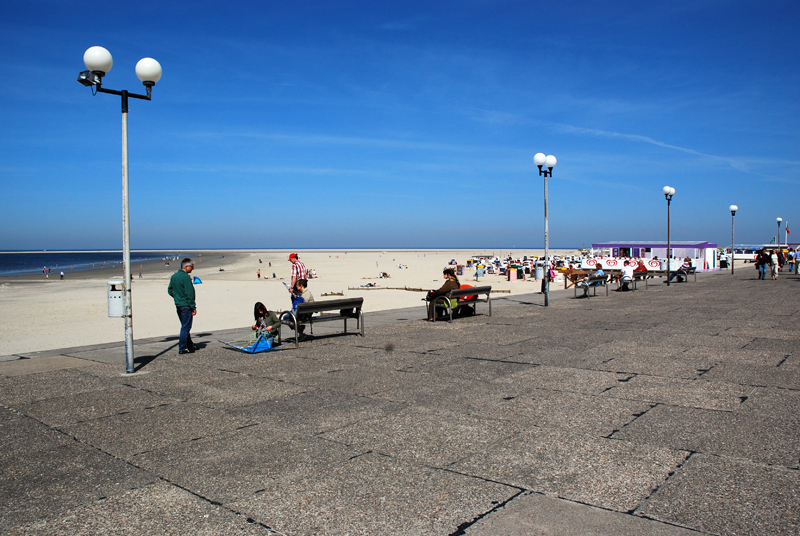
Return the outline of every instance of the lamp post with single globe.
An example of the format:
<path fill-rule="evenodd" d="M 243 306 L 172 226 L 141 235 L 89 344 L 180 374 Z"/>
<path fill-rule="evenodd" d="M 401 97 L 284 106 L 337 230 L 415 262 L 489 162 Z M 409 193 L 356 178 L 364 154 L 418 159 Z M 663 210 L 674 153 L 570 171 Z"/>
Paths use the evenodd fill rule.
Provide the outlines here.
<path fill-rule="evenodd" d="M 735 234 L 735 227 L 734 222 L 735 218 L 735 214 L 738 209 L 738 206 L 732 204 L 729 208 L 731 213 L 732 219 L 732 235 L 731 258 L 731 274 L 734 275 L 735 255 L 735 242 L 734 238 Z"/>
<path fill-rule="evenodd" d="M 549 282 L 550 278 L 549 255 L 549 240 L 548 217 L 548 199 L 547 178 L 552 176 L 552 171 L 557 162 L 556 156 L 550 155 L 546 156 L 542 153 L 537 153 L 533 159 L 535 164 L 539 170 L 539 175 L 544 177 L 544 237 L 545 257 L 544 290 L 544 305 L 549 307 Z M 548 168 L 543 171 L 543 167 Z"/>
<path fill-rule="evenodd" d="M 671 253 L 670 230 L 670 210 L 671 200 L 676 190 L 669 186 L 665 186 L 662 190 L 666 198 L 668 207 L 667 230 L 667 274 L 666 272 L 667 280 L 667 285 L 670 286 L 670 269 Z"/>
<path fill-rule="evenodd" d="M 781 225 L 782 221 L 783 221 L 781 217 L 776 218 L 778 229 L 778 233 L 776 237 L 776 245 L 780 246 L 780 233 Z"/>
<path fill-rule="evenodd" d="M 135 66 L 136 74 L 146 88 L 146 95 L 130 93 L 126 90 L 119 91 L 102 87 L 103 77 L 112 69 L 113 59 L 110 53 L 104 47 L 94 46 L 85 51 L 84 62 L 87 69 L 79 74 L 78 81 L 85 86 L 95 88 L 95 92 L 107 93 L 121 96 L 122 112 L 122 184 L 123 266 L 123 290 L 125 327 L 126 373 L 134 372 L 131 287 L 129 203 L 128 192 L 128 99 L 133 98 L 151 101 L 152 88 L 162 75 L 162 69 L 159 63 L 151 58 L 143 58 Z"/>

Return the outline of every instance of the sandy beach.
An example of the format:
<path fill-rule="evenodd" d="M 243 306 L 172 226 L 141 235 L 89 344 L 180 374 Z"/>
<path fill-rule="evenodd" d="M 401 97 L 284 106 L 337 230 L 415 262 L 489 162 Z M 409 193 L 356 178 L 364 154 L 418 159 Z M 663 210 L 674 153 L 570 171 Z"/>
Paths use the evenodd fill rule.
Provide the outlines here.
<path fill-rule="evenodd" d="M 82 272 L 67 273 L 63 281 L 54 273 L 49 280 L 42 275 L 0 277 L 0 356 L 20 353 L 124 341 L 123 319 L 107 317 L 107 280 L 122 278 L 122 267 L 115 267 Z M 442 283 L 441 270 L 454 258 L 461 264 L 474 254 L 512 255 L 516 257 L 543 255 L 543 250 L 297 250 L 308 270 L 315 269 L 318 277 L 310 281 L 309 288 L 317 300 L 336 298 L 325 294 L 343 292 L 346 297 L 364 296 L 366 312 L 418 306 L 423 317 L 422 292 L 381 288 L 368 289 L 361 286 L 372 282 L 380 287 L 438 288 Z M 198 312 L 193 327 L 195 333 L 245 327 L 252 324 L 253 303 L 261 300 L 269 309 L 284 310 L 290 308 L 289 294 L 283 283 L 291 279 L 291 266 L 287 259 L 290 251 L 255 250 L 251 251 L 204 251 L 198 256 L 192 256 L 196 265 L 193 274 L 203 281 L 196 288 Z M 131 264 L 134 280 L 132 288 L 134 339 L 176 335 L 180 328 L 172 300 L 166 292 L 169 277 L 180 267 L 178 262 L 153 261 Z M 479 282 L 515 294 L 538 292 L 541 283 L 531 280 L 510 282 L 500 275 L 487 275 Z M 475 270 L 467 268 L 460 279 L 467 284 L 475 284 Z M 550 250 L 554 254 L 573 254 L 574 250 Z M 388 280 L 378 278 L 380 271 L 391 275 Z M 556 292 L 560 286 L 552 284 L 551 289 Z M 255 275 L 260 268 L 261 279 Z"/>

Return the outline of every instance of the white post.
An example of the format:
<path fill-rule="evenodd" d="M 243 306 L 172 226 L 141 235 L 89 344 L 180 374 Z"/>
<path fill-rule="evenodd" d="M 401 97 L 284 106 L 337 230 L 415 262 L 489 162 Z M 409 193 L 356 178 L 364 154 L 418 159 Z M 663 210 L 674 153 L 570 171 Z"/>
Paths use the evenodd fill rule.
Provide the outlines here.
<path fill-rule="evenodd" d="M 134 373 L 134 356 L 132 314 L 130 251 L 130 223 L 129 219 L 128 154 L 127 102 L 125 102 L 122 115 L 122 204 L 123 214 L 122 218 L 123 236 L 123 264 L 124 268 L 123 277 L 123 293 L 125 312 L 125 339 L 126 361 L 126 373 Z M 126 94 L 122 98 L 127 101 Z"/>

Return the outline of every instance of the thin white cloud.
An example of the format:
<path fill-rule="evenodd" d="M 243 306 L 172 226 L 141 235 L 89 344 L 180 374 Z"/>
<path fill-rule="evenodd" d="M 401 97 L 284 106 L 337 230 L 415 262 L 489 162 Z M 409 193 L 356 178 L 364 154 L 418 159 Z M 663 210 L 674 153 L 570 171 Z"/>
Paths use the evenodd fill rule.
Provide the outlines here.
<path fill-rule="evenodd" d="M 800 165 L 800 161 L 774 159 L 751 157 L 734 158 L 704 153 L 693 149 L 665 143 L 647 136 L 594 129 L 561 124 L 555 125 L 561 132 L 593 135 L 598 137 L 615 138 L 644 143 L 675 150 L 725 163 L 738 170 L 767 177 L 752 170 L 752 166 L 775 165 L 783 165 L 796 166 Z"/>

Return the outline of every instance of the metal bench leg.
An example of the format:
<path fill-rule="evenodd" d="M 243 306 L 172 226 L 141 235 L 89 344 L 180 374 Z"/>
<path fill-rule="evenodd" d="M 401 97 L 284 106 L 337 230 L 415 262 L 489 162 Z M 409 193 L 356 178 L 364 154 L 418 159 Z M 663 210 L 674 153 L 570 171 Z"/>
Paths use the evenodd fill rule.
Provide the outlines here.
<path fill-rule="evenodd" d="M 491 301 L 489 296 L 487 296 L 487 301 L 489 308 L 489 314 L 490 318 L 492 316 L 492 312 Z"/>

